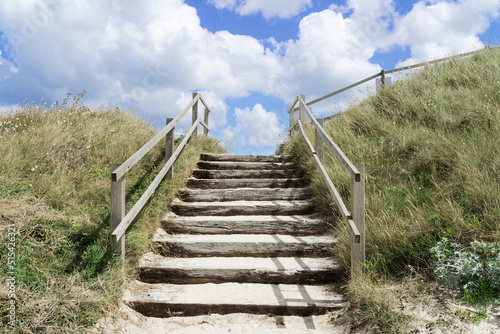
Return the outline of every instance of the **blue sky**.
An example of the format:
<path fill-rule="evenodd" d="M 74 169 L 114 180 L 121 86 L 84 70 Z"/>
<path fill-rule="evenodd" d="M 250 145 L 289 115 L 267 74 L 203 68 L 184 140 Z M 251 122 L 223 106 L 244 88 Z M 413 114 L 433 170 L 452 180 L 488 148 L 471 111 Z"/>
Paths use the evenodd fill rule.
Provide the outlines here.
<path fill-rule="evenodd" d="M 213 134 L 227 142 L 233 153 L 259 154 L 274 153 L 277 143 L 284 138 L 288 123 L 287 106 L 297 94 L 305 94 L 308 101 L 376 73 L 381 70 L 483 48 L 485 42 L 495 47 L 500 31 L 500 0 L 437 0 L 423 1 L 355 0 L 330 1 L 318 0 L 126 0 L 2 0 L 0 8 L 0 109 L 5 110 L 26 102 L 51 104 L 64 98 L 69 91 L 75 95 L 86 89 L 84 101 L 89 106 L 122 106 L 123 110 L 131 109 L 158 127 L 162 126 L 166 117 L 174 117 L 189 101 L 193 91 L 200 91 L 213 110 L 210 120 Z M 313 112 L 318 115 L 329 115 L 350 102 L 351 94 L 313 106 Z M 187 129 L 190 119 L 186 117 L 179 127 L 179 133 Z"/>

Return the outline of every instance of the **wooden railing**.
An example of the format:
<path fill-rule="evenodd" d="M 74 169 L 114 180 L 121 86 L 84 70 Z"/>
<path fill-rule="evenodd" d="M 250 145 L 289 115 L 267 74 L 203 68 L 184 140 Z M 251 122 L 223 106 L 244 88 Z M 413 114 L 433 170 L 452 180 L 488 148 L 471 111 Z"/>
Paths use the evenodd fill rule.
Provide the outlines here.
<path fill-rule="evenodd" d="M 314 104 L 346 91 L 381 76 L 381 86 L 384 87 L 386 83 L 386 74 L 398 72 L 447 61 L 454 58 L 471 56 L 476 53 L 484 51 L 484 49 L 413 65 L 382 71 L 367 78 L 306 103 L 304 94 L 297 96 L 288 111 L 290 119 L 290 134 L 291 138 L 297 130 L 304 138 L 315 163 L 349 230 L 351 238 L 351 278 L 363 271 L 365 259 L 365 177 L 364 164 L 353 164 L 340 149 L 324 130 L 323 123 L 337 115 L 330 116 L 320 119 L 315 119 L 309 107 Z M 350 214 L 340 195 L 327 173 L 322 163 L 324 152 L 324 143 L 328 146 L 351 176 L 351 212 Z M 311 123 L 315 130 L 315 145 L 313 146 L 307 136 L 305 130 L 306 123 Z M 500 47 L 490 47 L 486 46 L 485 50 L 500 50 Z M 299 106 L 295 107 L 298 102 Z"/>
<path fill-rule="evenodd" d="M 207 134 L 209 130 L 208 123 L 208 118 L 210 109 L 201 95 L 197 93 L 193 93 L 193 98 L 189 104 L 174 118 L 167 118 L 167 125 L 142 147 L 122 164 L 111 164 L 111 199 L 110 218 L 111 246 L 113 250 L 121 254 L 123 260 L 125 256 L 125 233 L 128 228 L 153 194 L 160 183 L 164 178 L 171 179 L 173 176 L 173 165 L 179 155 L 188 141 L 193 135 L 197 136 L 197 128 L 200 124 L 205 128 L 204 133 Z M 125 212 L 125 184 L 127 172 L 149 152 L 156 145 L 161 141 L 165 137 L 165 164 L 164 166 L 144 193 L 127 214 Z M 190 109 L 192 110 L 192 126 L 186 134 L 174 152 L 174 135 L 175 127 Z M 198 118 L 198 101 L 201 101 L 205 107 L 204 121 Z"/>
<path fill-rule="evenodd" d="M 430 61 L 412 65 L 393 69 L 389 70 L 382 70 L 378 73 L 345 87 L 306 103 L 307 106 L 312 106 L 312 105 L 339 94 L 358 86 L 379 77 L 381 78 L 381 88 L 385 87 L 386 83 L 386 75 L 389 74 L 404 71 L 421 67 L 428 65 L 436 64 L 456 58 L 467 57 L 486 50 L 500 50 L 500 47 L 492 47 L 486 46 L 486 48 L 479 50 L 465 53 L 449 57 L 442 58 Z M 337 115 L 333 115 L 321 119 L 327 121 L 335 117 Z M 296 111 L 297 107 L 293 110 Z"/>
<path fill-rule="evenodd" d="M 296 127 L 305 140 L 317 167 L 346 224 L 349 230 L 351 238 L 351 277 L 354 277 L 363 271 L 365 259 L 365 181 L 364 164 L 353 164 L 330 137 L 323 128 L 322 123 L 315 119 L 311 111 L 305 102 L 305 95 L 300 95 L 296 97 L 288 111 L 290 118 L 290 131 L 292 137 Z M 324 144 L 329 147 L 340 162 L 351 176 L 351 214 L 344 203 L 339 193 L 327 173 L 322 163 L 324 152 Z M 306 124 L 311 123 L 315 130 L 315 145 L 313 146 L 307 136 L 305 129 Z M 294 109 L 296 103 L 299 103 L 299 107 Z"/>

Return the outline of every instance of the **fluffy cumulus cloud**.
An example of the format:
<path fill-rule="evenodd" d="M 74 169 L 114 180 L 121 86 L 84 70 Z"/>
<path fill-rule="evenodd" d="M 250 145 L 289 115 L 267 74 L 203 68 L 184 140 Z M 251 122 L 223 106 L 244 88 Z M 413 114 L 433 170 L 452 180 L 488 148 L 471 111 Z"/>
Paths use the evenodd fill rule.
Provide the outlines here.
<path fill-rule="evenodd" d="M 309 14 L 301 19 L 297 38 L 284 42 L 265 43 L 250 36 L 236 35 L 226 31 L 211 32 L 202 27 L 196 9 L 179 0 L 119 0 L 94 1 L 89 0 L 1 0 L 0 5 L 0 101 L 3 106 L 18 103 L 26 99 L 53 101 L 64 98 L 67 92 L 77 93 L 87 89 L 86 100 L 96 104 L 120 105 L 131 108 L 162 125 L 166 118 L 177 114 L 190 99 L 190 91 L 200 90 L 213 107 L 210 126 L 217 129 L 226 126 L 228 108 L 226 99 L 246 96 L 255 92 L 289 101 L 297 94 L 306 94 L 307 101 L 376 73 L 382 68 L 371 60 L 376 52 L 390 51 L 394 46 L 409 47 L 412 59 L 403 61 L 419 61 L 477 49 L 483 46 L 477 36 L 486 30 L 493 19 L 499 19 L 500 2 L 496 0 L 419 1 L 407 13 L 397 14 L 393 0 L 347 0 L 343 6 L 334 5 L 323 11 Z M 265 110 L 258 104 L 251 109 L 235 109 L 235 122 L 225 132 L 239 136 L 245 145 L 258 146 L 274 145 L 278 134 L 283 129 L 276 114 Z M 216 8 L 233 10 L 242 15 L 260 14 L 267 18 L 289 18 L 301 13 L 314 3 L 310 0 L 209 0 Z"/>
<path fill-rule="evenodd" d="M 267 0 L 209 0 L 217 9 L 228 9 L 233 10 L 242 15 L 262 14 L 264 18 L 268 19 L 276 17 L 283 19 L 291 18 L 301 13 L 312 5 L 312 0 L 275 0 L 271 1 Z"/>
<path fill-rule="evenodd" d="M 395 29 L 391 37 L 393 42 L 401 45 L 410 46 L 413 58 L 418 61 L 427 60 L 478 49 L 483 46 L 477 35 L 485 31 L 488 27 L 492 19 L 498 19 L 500 11 L 500 2 L 496 0 L 461 0 L 456 2 L 450 1 L 423 1 L 416 3 L 409 13 L 395 20 Z"/>
<path fill-rule="evenodd" d="M 248 108 L 240 109 L 236 107 L 234 115 L 236 120 L 236 125 L 225 128 L 225 135 L 231 138 L 239 145 L 256 148 L 263 147 L 275 148 L 277 143 L 280 141 L 280 135 L 284 132 L 284 128 L 281 124 L 276 113 L 265 110 L 261 104 L 255 104 L 252 109 Z"/>
<path fill-rule="evenodd" d="M 249 36 L 233 35 L 225 31 L 212 33 L 200 26 L 200 21 L 195 9 L 178 0 L 167 1 L 149 0 L 139 3 L 135 1 L 47 0 L 24 1 L 22 7 L 16 0 L 4 0 L 0 5 L 0 29 L 3 33 L 3 45 L 9 56 L 1 56 L 0 73 L 5 79 L 0 82 L 1 99 L 7 103 L 24 100 L 27 91 L 33 99 L 55 100 L 64 98 L 66 92 L 76 93 L 86 89 L 88 93 L 87 98 L 97 103 L 120 104 L 148 115 L 152 121 L 162 122 L 165 117 L 177 114 L 179 110 L 178 101 L 183 92 L 201 89 L 211 96 L 216 96 L 212 125 L 218 127 L 225 123 L 225 111 L 223 100 L 228 97 L 246 96 L 249 90 L 258 90 L 268 85 L 268 76 L 280 69 L 279 60 L 272 52 L 267 52 L 259 41 Z M 10 58 L 16 67 L 9 66 Z"/>
<path fill-rule="evenodd" d="M 285 70 L 279 77 L 275 93 L 286 100 L 291 100 L 296 93 L 306 94 L 307 101 L 325 94 L 371 75 L 381 70 L 379 65 L 371 63 L 370 59 L 374 54 L 377 48 L 377 41 L 382 39 L 386 28 L 385 24 L 375 22 L 377 29 L 372 32 L 364 27 L 360 20 L 354 20 L 348 17 L 344 17 L 342 13 L 334 10 L 329 9 L 321 12 L 311 14 L 300 21 L 299 39 L 286 42 L 281 47 L 285 50 L 282 60 Z"/>

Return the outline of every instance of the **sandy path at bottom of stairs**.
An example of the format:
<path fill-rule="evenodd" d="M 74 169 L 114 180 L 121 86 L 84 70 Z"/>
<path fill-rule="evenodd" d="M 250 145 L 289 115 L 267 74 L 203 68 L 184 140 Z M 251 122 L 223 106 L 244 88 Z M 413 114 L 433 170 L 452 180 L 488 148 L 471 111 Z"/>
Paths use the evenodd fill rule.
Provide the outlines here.
<path fill-rule="evenodd" d="M 125 305 L 122 305 L 118 317 L 101 319 L 95 327 L 95 333 L 118 333 L 137 334 L 141 333 L 158 334 L 191 334 L 208 333 L 221 334 L 225 333 L 238 334 L 258 334 L 279 333 L 284 334 L 315 333 L 346 334 L 346 328 L 332 323 L 333 313 L 317 316 L 304 317 L 288 316 L 277 316 L 242 314 L 219 315 L 215 314 L 191 317 L 154 318 L 143 316 Z"/>

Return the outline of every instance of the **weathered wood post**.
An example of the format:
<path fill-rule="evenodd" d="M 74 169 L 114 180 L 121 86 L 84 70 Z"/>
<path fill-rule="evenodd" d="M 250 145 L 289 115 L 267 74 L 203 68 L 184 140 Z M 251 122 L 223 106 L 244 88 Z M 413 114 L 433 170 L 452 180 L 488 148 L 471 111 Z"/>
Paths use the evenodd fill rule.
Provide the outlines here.
<path fill-rule="evenodd" d="M 364 271 L 365 255 L 365 168 L 364 164 L 354 164 L 361 174 L 359 181 L 356 181 L 355 177 L 351 176 L 351 189 L 352 193 L 351 204 L 351 210 L 354 222 L 360 234 L 360 243 L 355 243 L 353 239 L 351 239 L 351 278 L 357 276 Z"/>
<path fill-rule="evenodd" d="M 169 162 L 168 161 L 174 152 L 174 135 L 175 127 L 173 127 L 166 135 L 165 156 L 165 162 Z M 168 171 L 165 176 L 166 179 L 172 179 L 174 174 L 173 165 L 172 166 Z M 166 125 L 173 121 L 173 118 L 167 118 L 166 123 Z"/>
<path fill-rule="evenodd" d="M 192 107 L 192 124 L 194 124 L 198 118 L 198 101 L 196 101 Z M 192 93 L 192 96 L 194 100 L 197 97 L 198 93 Z M 196 137 L 197 135 L 197 128 L 196 128 L 193 133 L 193 136 Z"/>
<path fill-rule="evenodd" d="M 204 122 L 208 127 L 209 123 L 209 110 L 206 108 L 205 107 L 204 114 Z M 207 135 L 208 135 L 208 131 L 210 131 L 206 128 L 204 128 L 204 134 Z"/>
<path fill-rule="evenodd" d="M 323 138 L 319 131 L 315 127 L 315 150 L 318 156 L 322 161 L 324 157 L 324 143 Z M 323 127 L 324 121 L 324 119 L 317 119 L 318 123 Z"/>
<path fill-rule="evenodd" d="M 111 197 L 110 220 L 110 233 L 112 233 L 120 223 L 125 216 L 125 175 L 121 178 L 115 181 L 111 176 Z M 122 260 L 126 259 L 125 258 L 125 234 L 120 239 L 115 241 L 111 237 L 111 246 L 113 251 L 120 253 Z M 111 173 L 112 173 L 122 164 L 111 164 Z"/>
<path fill-rule="evenodd" d="M 306 112 L 306 107 L 303 103 L 299 101 L 299 119 L 302 123 L 304 127 L 305 125 L 307 115 Z M 300 96 L 304 102 L 305 104 L 305 95 L 300 95 Z"/>
<path fill-rule="evenodd" d="M 382 89 L 385 88 L 386 83 L 385 76 L 385 70 L 381 70 L 381 74 L 380 72 L 381 78 L 381 87 Z"/>

